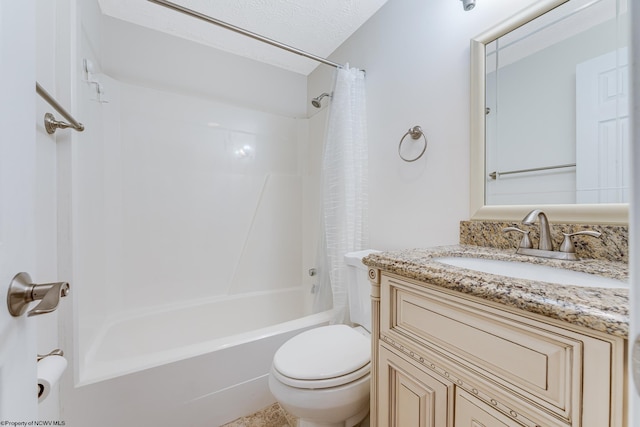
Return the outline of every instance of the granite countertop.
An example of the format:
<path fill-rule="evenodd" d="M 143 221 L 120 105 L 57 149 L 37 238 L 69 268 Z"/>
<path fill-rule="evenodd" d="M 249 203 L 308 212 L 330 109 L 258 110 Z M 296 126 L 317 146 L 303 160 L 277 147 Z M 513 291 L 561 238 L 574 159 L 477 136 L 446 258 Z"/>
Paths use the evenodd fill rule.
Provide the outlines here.
<path fill-rule="evenodd" d="M 508 306 L 620 337 L 627 338 L 629 330 L 629 288 L 600 288 L 565 285 L 529 280 L 519 279 L 476 271 L 437 262 L 433 258 L 471 256 L 479 258 L 517 261 L 563 268 L 628 281 L 628 267 L 627 263 L 597 260 L 563 261 L 514 254 L 516 250 L 505 250 L 486 247 L 465 245 L 456 245 L 428 248 L 374 253 L 364 258 L 363 263 L 370 267 L 376 268 L 408 278 L 428 282 L 433 285 L 471 295 Z"/>

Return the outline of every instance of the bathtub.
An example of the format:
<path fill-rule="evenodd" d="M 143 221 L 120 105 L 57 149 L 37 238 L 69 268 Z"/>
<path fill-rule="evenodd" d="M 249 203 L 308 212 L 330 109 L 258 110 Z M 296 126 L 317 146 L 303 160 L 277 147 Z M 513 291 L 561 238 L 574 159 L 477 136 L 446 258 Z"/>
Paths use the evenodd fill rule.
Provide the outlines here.
<path fill-rule="evenodd" d="M 79 381 L 72 391 L 73 397 L 68 401 L 75 407 L 68 411 L 67 425 L 76 426 L 112 427 L 116 425 L 167 426 L 217 426 L 254 412 L 275 402 L 268 389 L 268 373 L 274 353 L 286 340 L 307 329 L 328 324 L 332 312 L 302 316 L 302 288 L 228 297 L 119 317 L 106 324 L 81 362 Z"/>

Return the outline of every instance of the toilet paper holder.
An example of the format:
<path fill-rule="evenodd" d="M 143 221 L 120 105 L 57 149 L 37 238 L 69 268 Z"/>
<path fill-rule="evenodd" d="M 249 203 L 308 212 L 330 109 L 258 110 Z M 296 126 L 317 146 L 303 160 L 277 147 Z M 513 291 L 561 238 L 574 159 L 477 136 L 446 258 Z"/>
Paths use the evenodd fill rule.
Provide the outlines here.
<path fill-rule="evenodd" d="M 63 351 L 59 349 L 53 349 L 50 353 L 43 355 L 37 355 L 37 394 L 38 402 L 41 402 L 46 399 L 59 381 L 67 367 L 67 361 L 64 357 Z"/>
<path fill-rule="evenodd" d="M 60 349 L 55 349 L 53 350 L 47 354 L 43 355 L 38 354 L 37 357 L 37 362 L 38 362 L 47 357 L 52 356 L 64 356 L 64 352 Z"/>

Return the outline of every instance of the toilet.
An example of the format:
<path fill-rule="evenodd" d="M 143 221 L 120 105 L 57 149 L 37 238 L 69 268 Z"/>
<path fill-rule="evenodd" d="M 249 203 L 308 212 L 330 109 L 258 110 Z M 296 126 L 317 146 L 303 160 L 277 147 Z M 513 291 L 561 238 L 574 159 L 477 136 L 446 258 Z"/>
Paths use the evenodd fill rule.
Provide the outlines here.
<path fill-rule="evenodd" d="M 273 395 L 283 408 L 291 414 L 299 418 L 298 427 L 352 427 L 357 426 L 368 417 L 369 409 L 371 355 L 371 345 L 370 341 L 371 319 L 370 284 L 368 280 L 367 269 L 361 262 L 364 257 L 377 251 L 366 250 L 345 254 L 345 260 L 349 269 L 348 278 L 349 309 L 351 320 L 357 326 L 353 327 L 338 324 L 320 327 L 306 331 L 285 342 L 275 353 L 269 377 L 269 387 Z"/>

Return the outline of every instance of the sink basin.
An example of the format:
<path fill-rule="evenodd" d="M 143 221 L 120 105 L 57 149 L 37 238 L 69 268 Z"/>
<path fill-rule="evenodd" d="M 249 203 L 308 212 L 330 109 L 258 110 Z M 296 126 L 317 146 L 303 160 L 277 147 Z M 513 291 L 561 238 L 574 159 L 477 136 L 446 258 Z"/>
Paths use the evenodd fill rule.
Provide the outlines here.
<path fill-rule="evenodd" d="M 498 275 L 530 280 L 577 286 L 608 288 L 628 288 L 627 282 L 619 280 L 576 271 L 542 265 L 519 262 L 467 257 L 439 257 L 432 260 L 446 264 L 467 269 Z"/>

